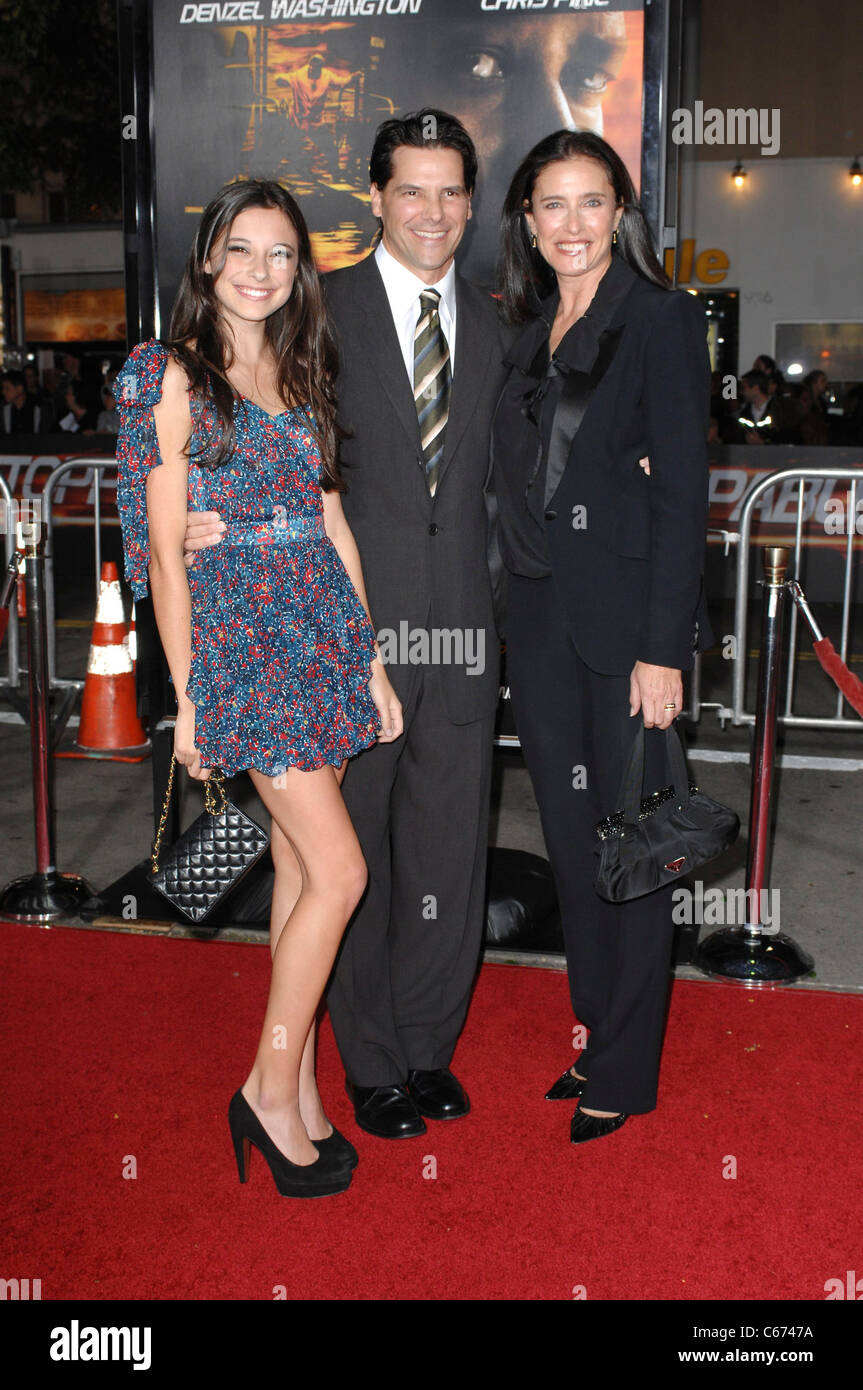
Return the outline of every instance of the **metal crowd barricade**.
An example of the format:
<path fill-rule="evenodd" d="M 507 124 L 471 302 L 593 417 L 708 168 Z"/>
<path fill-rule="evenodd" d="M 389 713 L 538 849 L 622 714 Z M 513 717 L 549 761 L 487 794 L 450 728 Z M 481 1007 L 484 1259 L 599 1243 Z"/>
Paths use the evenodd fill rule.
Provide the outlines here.
<path fill-rule="evenodd" d="M 754 724 L 755 713 L 745 709 L 751 532 L 755 509 L 769 491 L 785 484 L 798 485 L 797 512 L 791 572 L 799 579 L 803 546 L 805 483 L 828 478 L 847 487 L 845 515 L 848 519 L 844 561 L 843 598 L 839 655 L 847 663 L 851 624 L 856 504 L 858 496 L 863 497 L 863 468 L 801 467 L 771 472 L 753 483 L 743 499 L 739 532 L 711 529 L 708 534 L 724 540 L 726 556 L 733 545 L 737 551 L 734 621 L 735 650 L 731 707 L 701 701 L 702 658 L 697 656 L 687 683 L 687 716 L 697 723 L 706 709 L 715 709 L 720 720 L 730 719 L 735 726 Z M 65 679 L 56 675 L 55 577 L 54 572 L 54 495 L 69 473 L 93 469 L 94 593 L 97 600 L 101 567 L 101 478 L 106 469 L 117 469 L 115 457 L 89 456 L 64 461 L 53 470 L 42 493 L 43 521 L 46 528 L 46 608 L 50 689 L 64 690 L 71 704 L 85 682 Z M 835 713 L 831 716 L 802 716 L 792 712 L 796 677 L 798 612 L 793 606 L 788 627 L 788 652 L 783 707 L 776 720 L 787 726 L 863 730 L 863 720 L 843 716 L 843 697 L 837 693 Z M 7 674 L 0 678 L 0 693 L 8 694 L 14 704 L 20 687 L 20 649 L 17 613 L 13 602 L 10 613 L 7 641 Z M 6 481 L 0 475 L 0 504 L 4 504 L 7 517 L 16 506 Z M 5 527 L 5 564 L 15 544 L 14 527 Z M 497 737 L 498 746 L 518 746 L 517 736 Z"/>
<path fill-rule="evenodd" d="M 720 718 L 724 720 L 730 712 L 721 705 L 714 702 L 703 702 L 701 696 L 703 662 L 702 653 L 698 652 L 695 656 L 691 673 L 684 673 L 684 708 L 681 713 L 693 724 L 700 722 L 702 709 L 716 709 Z M 738 533 L 716 528 L 709 528 L 706 533 L 708 537 L 714 536 L 723 539 L 726 558 L 731 546 L 737 543 Z"/>
<path fill-rule="evenodd" d="M 9 607 L 8 626 L 6 636 L 7 655 L 5 675 L 0 675 L 0 693 L 4 693 L 16 707 L 25 697 L 20 690 L 19 644 L 20 638 L 17 608 L 17 595 L 13 594 Z M 4 521 L 3 571 L 8 566 L 16 546 L 16 533 L 15 518 L 17 514 L 17 504 L 4 477 L 0 473 L 0 508 Z"/>
<path fill-rule="evenodd" d="M 854 562 L 855 521 L 858 486 L 863 485 L 863 468 L 809 468 L 785 469 L 768 475 L 754 484 L 746 494 L 742 507 L 739 534 L 729 533 L 728 540 L 736 539 L 738 552 L 736 577 L 734 626 L 735 648 L 731 718 L 735 726 L 755 723 L 755 714 L 744 709 L 745 695 L 751 530 L 754 508 L 768 490 L 787 483 L 798 483 L 797 514 L 793 555 L 793 575 L 799 579 L 803 544 L 805 482 L 823 478 L 847 483 L 845 510 L 847 542 L 845 549 L 841 634 L 839 655 L 844 663 L 848 660 Z M 792 605 L 788 639 L 788 655 L 785 684 L 784 711 L 776 716 L 778 722 L 790 727 L 827 728 L 863 731 L 863 720 L 843 717 L 843 696 L 838 694 L 835 714 L 829 717 L 794 715 L 793 708 L 796 669 L 797 607 Z"/>
<path fill-rule="evenodd" d="M 48 628 L 48 655 L 50 688 L 72 691 L 83 690 L 84 680 L 59 679 L 56 674 L 56 644 L 54 550 L 54 498 L 57 487 L 66 474 L 84 469 L 93 469 L 94 590 L 95 601 L 98 601 L 101 570 L 101 530 L 102 518 L 100 474 L 106 469 L 117 469 L 116 458 L 102 455 L 65 460 L 53 470 L 43 490 L 43 518 L 46 529 L 46 613 Z"/>

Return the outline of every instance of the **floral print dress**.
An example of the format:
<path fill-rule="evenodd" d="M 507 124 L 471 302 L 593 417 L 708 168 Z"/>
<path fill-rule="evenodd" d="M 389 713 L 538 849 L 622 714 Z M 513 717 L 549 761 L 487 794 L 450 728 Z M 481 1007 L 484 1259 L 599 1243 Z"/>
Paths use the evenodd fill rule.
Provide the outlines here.
<path fill-rule="evenodd" d="M 375 634 L 344 565 L 324 529 L 321 484 L 321 457 L 304 410 L 291 408 L 273 416 L 245 397 L 235 403 L 236 450 L 224 466 L 208 467 L 194 457 L 212 438 L 217 417 L 214 405 L 189 393 L 193 428 L 188 476 L 188 510 L 217 510 L 227 528 L 220 543 L 198 552 L 188 574 L 191 597 L 191 663 L 187 694 L 195 706 L 195 740 L 203 767 L 221 767 L 227 776 L 249 767 L 275 778 L 292 765 L 305 770 L 338 763 L 375 742 L 381 723 L 368 689 Z M 118 439 L 118 507 L 122 528 L 126 578 L 136 598 L 146 595 L 150 559 L 146 499 L 146 476 L 161 461 L 152 408 L 160 399 L 168 350 L 152 339 L 135 347 L 119 374 L 115 392 L 121 423 Z"/>

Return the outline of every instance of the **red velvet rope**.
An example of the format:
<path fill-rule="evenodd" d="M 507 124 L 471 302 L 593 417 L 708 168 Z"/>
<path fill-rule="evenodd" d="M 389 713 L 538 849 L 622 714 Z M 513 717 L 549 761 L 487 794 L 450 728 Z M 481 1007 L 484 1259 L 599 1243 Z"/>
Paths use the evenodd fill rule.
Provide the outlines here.
<path fill-rule="evenodd" d="M 814 650 L 823 669 L 830 676 L 845 698 L 858 714 L 863 716 L 863 682 L 851 672 L 837 654 L 830 639 L 823 638 L 813 643 Z"/>

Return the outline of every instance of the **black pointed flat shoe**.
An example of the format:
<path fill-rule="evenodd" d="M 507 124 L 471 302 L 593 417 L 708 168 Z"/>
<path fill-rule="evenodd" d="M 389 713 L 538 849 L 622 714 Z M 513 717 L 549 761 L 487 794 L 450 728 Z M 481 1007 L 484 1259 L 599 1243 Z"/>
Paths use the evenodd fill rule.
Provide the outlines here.
<path fill-rule="evenodd" d="M 546 1100 L 573 1099 L 580 1097 L 587 1082 L 587 1078 L 579 1078 L 572 1075 L 568 1068 L 552 1086 L 545 1096 Z"/>
<path fill-rule="evenodd" d="M 571 1125 L 570 1139 L 573 1144 L 585 1142 L 608 1134 L 621 1127 L 628 1117 L 625 1113 L 610 1117 L 591 1116 L 577 1108 L 572 1118 Z"/>
<path fill-rule="evenodd" d="M 321 1140 L 312 1140 L 312 1142 L 323 1156 L 331 1155 L 340 1159 L 352 1169 L 357 1166 L 359 1156 L 356 1149 L 350 1141 L 333 1125 L 331 1135 Z"/>

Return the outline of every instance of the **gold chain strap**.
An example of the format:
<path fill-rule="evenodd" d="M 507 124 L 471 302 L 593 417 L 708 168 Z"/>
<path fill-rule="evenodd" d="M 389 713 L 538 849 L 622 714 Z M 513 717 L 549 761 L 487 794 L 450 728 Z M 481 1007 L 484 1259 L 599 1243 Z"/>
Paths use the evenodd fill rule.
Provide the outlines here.
<path fill-rule="evenodd" d="M 223 783 L 224 774 L 220 768 L 213 768 L 204 786 L 204 792 L 206 809 L 213 815 L 221 814 L 225 812 L 227 805 L 227 799 Z M 221 800 L 221 805 L 216 805 L 216 792 Z"/>
<path fill-rule="evenodd" d="M 208 812 L 213 815 L 222 814 L 227 808 L 227 799 L 224 787 L 224 772 L 219 768 L 213 768 L 204 786 L 205 805 Z M 151 855 L 152 873 L 156 874 L 158 870 L 158 857 L 171 799 L 176 758 L 172 753 L 168 783 L 159 826 Z M 216 804 L 217 792 L 221 800 L 221 805 Z"/>

